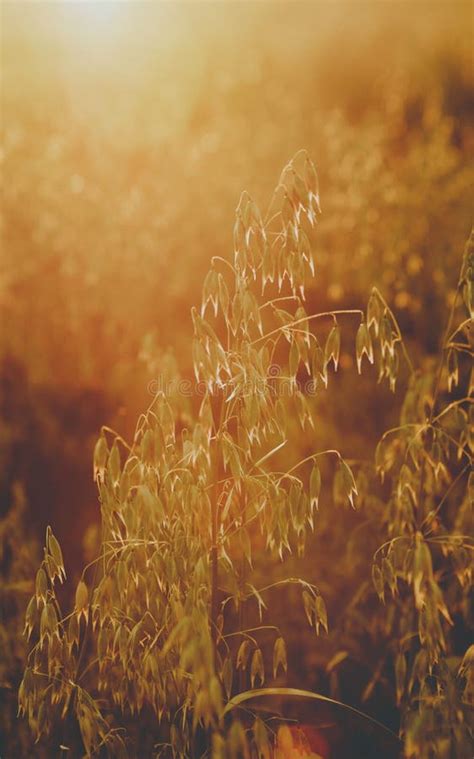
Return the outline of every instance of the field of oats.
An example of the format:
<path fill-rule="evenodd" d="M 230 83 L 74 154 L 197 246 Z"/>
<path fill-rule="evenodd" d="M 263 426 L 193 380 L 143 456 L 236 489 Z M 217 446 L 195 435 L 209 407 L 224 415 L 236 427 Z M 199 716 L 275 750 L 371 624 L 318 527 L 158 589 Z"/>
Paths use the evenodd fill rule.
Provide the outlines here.
<path fill-rule="evenodd" d="M 472 6 L 461 2 L 144 2 L 133 0 L 3 2 L 2 6 L 2 238 L 0 280 L 0 750 L 1 758 L 82 756 L 279 757 L 368 758 L 371 750 L 344 745 L 345 713 L 325 715 L 316 739 L 269 729 L 264 710 L 228 724 L 237 693 L 259 686 L 307 689 L 362 711 L 400 736 L 404 756 L 470 757 L 474 672 L 472 597 L 472 318 L 474 257 L 470 235 L 474 176 Z"/>

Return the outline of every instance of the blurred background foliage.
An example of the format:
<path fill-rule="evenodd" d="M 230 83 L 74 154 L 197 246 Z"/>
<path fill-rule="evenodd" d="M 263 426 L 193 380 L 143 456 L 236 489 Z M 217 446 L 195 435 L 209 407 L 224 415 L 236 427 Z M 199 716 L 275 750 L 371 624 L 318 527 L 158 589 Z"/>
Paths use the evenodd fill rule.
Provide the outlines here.
<path fill-rule="evenodd" d="M 30 580 L 46 524 L 52 524 L 64 551 L 72 580 L 93 550 L 98 509 L 92 477 L 92 451 L 101 424 L 108 424 L 126 437 L 134 430 L 137 414 L 149 404 L 149 382 L 159 377 L 171 347 L 184 378 L 192 373 L 190 306 L 197 303 L 211 255 L 231 255 L 234 211 L 243 188 L 265 209 L 281 168 L 300 147 L 306 148 L 318 167 L 323 214 L 313 239 L 317 269 L 309 294 L 308 311 L 365 306 L 372 285 L 376 285 L 393 308 L 417 363 L 429 365 L 438 349 L 470 223 L 473 178 L 472 5 L 458 2 L 177 3 L 103 2 L 7 2 L 2 5 L 2 262 L 0 273 L 0 488 L 2 597 L 0 686 L 10 736 L 23 649 L 18 633 L 23 595 L 9 602 L 9 588 Z M 294 651 L 293 684 L 329 692 L 364 708 L 396 729 L 397 714 L 383 665 L 390 624 L 383 632 L 348 614 L 368 576 L 379 535 L 371 535 L 367 517 L 334 510 L 330 492 L 325 494 L 319 533 L 301 571 L 319 585 L 328 605 L 331 631 L 329 638 L 314 640 L 297 621 L 299 602 L 286 631 Z M 376 384 L 375 371 L 356 375 L 352 341 L 344 333 L 341 371 L 318 406 L 318 445 L 338 447 L 347 459 L 371 458 L 378 434 L 396 422 L 404 387 L 394 395 Z M 351 650 L 336 676 L 327 662 L 339 650 Z M 353 550 L 361 535 L 368 555 Z M 300 435 L 301 452 L 309 444 Z"/>

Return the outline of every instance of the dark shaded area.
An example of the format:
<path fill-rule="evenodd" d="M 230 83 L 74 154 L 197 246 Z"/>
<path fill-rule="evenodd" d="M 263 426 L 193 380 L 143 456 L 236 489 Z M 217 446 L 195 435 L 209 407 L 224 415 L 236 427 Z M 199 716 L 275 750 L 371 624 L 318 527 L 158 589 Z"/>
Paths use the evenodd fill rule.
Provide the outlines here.
<path fill-rule="evenodd" d="M 80 566 L 83 557 L 82 534 L 85 525 L 95 521 L 97 517 L 97 493 L 92 478 L 92 451 L 100 426 L 100 420 L 110 416 L 111 402 L 104 389 L 93 387 L 65 388 L 61 391 L 46 385 L 33 385 L 29 379 L 26 365 L 19 359 L 7 354 L 3 359 L 0 368 L 0 414 L 1 424 L 0 451 L 0 516 L 5 519 L 14 503 L 13 488 L 21 482 L 26 500 L 28 515 L 24 526 L 27 537 L 42 540 L 48 523 L 54 525 L 54 529 L 68 556 L 68 563 L 72 571 Z M 2 560 L 3 571 L 8 574 L 11 548 L 7 547 Z"/>
<path fill-rule="evenodd" d="M 249 709 L 253 710 L 275 732 L 281 724 L 287 725 L 292 733 L 295 746 L 315 753 L 326 759 L 398 759 L 401 755 L 402 745 L 396 735 L 372 719 L 341 704 L 299 693 L 290 689 L 263 689 L 249 694 L 231 713 L 246 723 Z"/>

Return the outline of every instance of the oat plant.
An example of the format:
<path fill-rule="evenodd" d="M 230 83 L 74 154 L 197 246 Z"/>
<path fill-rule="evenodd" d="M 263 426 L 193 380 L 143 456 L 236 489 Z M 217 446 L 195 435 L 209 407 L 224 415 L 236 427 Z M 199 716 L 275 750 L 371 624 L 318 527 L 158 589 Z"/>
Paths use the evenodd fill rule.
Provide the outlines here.
<path fill-rule="evenodd" d="M 104 427 L 94 452 L 94 475 L 98 487 L 101 515 L 101 546 L 98 558 L 85 568 L 76 589 L 74 608 L 67 614 L 61 609 L 56 588 L 66 577 L 60 547 L 50 528 L 33 598 L 26 611 L 26 633 L 32 644 L 19 695 L 20 713 L 26 715 L 39 743 L 89 756 L 156 756 L 185 759 L 209 756 L 225 759 L 272 756 L 274 737 L 271 727 L 257 714 L 243 721 L 233 699 L 240 692 L 267 684 L 287 668 L 286 643 L 278 627 L 267 618 L 273 592 L 285 593 L 289 584 L 298 585 L 307 620 L 317 634 L 328 630 L 327 608 L 318 588 L 303 577 L 290 577 L 260 588 L 252 583 L 252 562 L 265 551 L 265 561 L 283 562 L 292 554 L 304 555 L 306 538 L 316 524 L 321 487 L 331 487 L 338 499 L 356 507 L 357 487 L 352 469 L 336 449 L 317 450 L 281 471 L 290 419 L 296 418 L 309 442 L 315 421 L 312 398 L 325 388 L 339 363 L 341 332 L 347 320 L 357 332 L 354 349 L 359 373 L 364 359 L 379 366 L 379 378 L 395 386 L 400 361 L 406 362 L 413 377 L 404 407 L 402 427 L 385 435 L 377 451 L 377 470 L 395 476 L 393 496 L 381 520 L 388 525 L 389 539 L 377 554 L 373 578 L 381 599 L 403 579 L 414 595 L 413 603 L 402 605 L 402 619 L 408 619 L 396 660 L 398 698 L 414 688 L 423 697 L 425 685 L 446 650 L 439 615 L 452 622 L 431 558 L 432 550 L 455 564 L 461 594 L 469 578 L 461 527 L 470 507 L 460 506 L 455 536 L 435 531 L 447 496 L 437 496 L 446 480 L 445 458 L 460 450 L 467 463 L 468 422 L 473 416 L 466 396 L 438 410 L 439 381 L 426 419 L 419 420 L 419 388 L 423 381 L 413 370 L 394 315 L 378 290 L 373 289 L 367 308 L 307 313 L 304 291 L 317 266 L 311 246 L 320 209 L 316 170 L 303 150 L 284 169 L 265 216 L 246 192 L 241 197 L 236 211 L 233 260 L 215 255 L 204 283 L 201 307 L 192 311 L 194 382 L 168 382 L 153 398 L 130 443 Z M 454 388 L 458 378 L 459 333 L 470 324 L 468 319 L 448 339 L 449 384 Z M 461 285 L 472 305 L 472 262 L 465 259 Z M 322 482 L 320 463 L 327 456 L 336 463 L 334 483 Z M 248 627 L 249 609 L 258 611 L 258 624 Z M 407 685 L 407 652 L 413 680 Z M 452 418 L 457 431 L 444 429 Z M 414 746 L 414 727 L 406 733 Z M 271 636 L 272 652 L 263 651 Z M 421 653 L 412 647 L 415 634 Z M 264 670 L 271 657 L 272 672 Z"/>

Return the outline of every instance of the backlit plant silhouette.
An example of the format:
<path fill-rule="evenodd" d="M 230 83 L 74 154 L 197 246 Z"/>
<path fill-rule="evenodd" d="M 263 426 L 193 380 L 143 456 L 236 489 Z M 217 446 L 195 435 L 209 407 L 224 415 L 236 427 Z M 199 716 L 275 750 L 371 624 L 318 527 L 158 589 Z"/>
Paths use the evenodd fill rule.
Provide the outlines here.
<path fill-rule="evenodd" d="M 282 471 L 272 465 L 286 445 L 288 421 L 295 416 L 307 436 L 314 425 L 313 398 L 338 368 L 343 321 L 356 320 L 355 356 L 359 373 L 364 359 L 375 365 L 394 390 L 400 361 L 406 361 L 411 377 L 399 428 L 386 432 L 377 450 L 376 469 L 393 480 L 392 496 L 380 519 L 389 537 L 376 556 L 373 573 L 376 590 L 383 600 L 388 586 L 398 607 L 398 648 L 395 659 L 398 700 L 418 704 L 418 711 L 406 710 L 406 751 L 450 750 L 467 739 L 463 703 L 472 699 L 471 653 L 467 655 L 460 672 L 468 681 L 463 695 L 445 663 L 450 649 L 444 629 L 466 601 L 471 569 L 468 539 L 473 480 L 443 527 L 443 512 L 455 487 L 467 487 L 472 451 L 472 409 L 469 391 L 439 409 L 446 364 L 441 360 L 433 392 L 431 374 L 414 372 L 395 317 L 377 288 L 372 291 L 366 312 L 355 308 L 312 314 L 305 311 L 305 285 L 316 269 L 311 240 L 320 210 L 317 176 L 312 162 L 303 150 L 285 167 L 265 217 L 247 193 L 242 194 L 236 213 L 233 263 L 217 255 L 205 280 L 201 308 L 192 311 L 196 412 L 174 382 L 174 391 L 159 392 L 139 421 L 131 444 L 104 427 L 93 456 L 102 520 L 100 556 L 85 569 L 76 590 L 74 609 L 67 615 L 61 610 L 55 587 L 66 577 L 61 550 L 50 528 L 47 533 L 44 559 L 36 577 L 36 591 L 26 611 L 26 634 L 34 640 L 19 695 L 19 705 L 39 739 L 49 735 L 55 748 L 73 741 L 77 726 L 85 755 L 133 756 L 140 740 L 132 731 L 144 716 L 158 726 L 151 737 L 157 756 L 271 757 L 273 733 L 258 715 L 249 727 L 234 716 L 232 697 L 241 690 L 262 685 L 287 669 L 286 645 L 279 628 L 265 619 L 270 589 L 298 584 L 308 622 L 318 634 L 329 629 L 325 604 L 316 585 L 294 576 L 258 589 L 250 580 L 254 558 L 265 550 L 268 561 L 283 561 L 292 552 L 303 555 L 307 536 L 315 527 L 322 481 L 319 463 L 323 456 L 335 459 L 334 499 L 355 506 L 358 491 L 352 469 L 336 449 L 316 451 Z M 454 329 L 455 301 L 447 335 L 448 390 L 461 385 L 467 370 L 458 361 L 460 353 L 472 354 L 471 342 L 460 339 L 472 325 L 472 244 L 465 254 L 459 287 L 471 315 Z M 272 673 L 265 671 L 264 642 L 272 634 Z M 434 740 L 429 733 L 440 711 L 447 726 Z M 259 625 L 246 626 L 248 608 L 258 609 Z M 448 562 L 455 573 L 445 590 L 441 577 Z"/>

